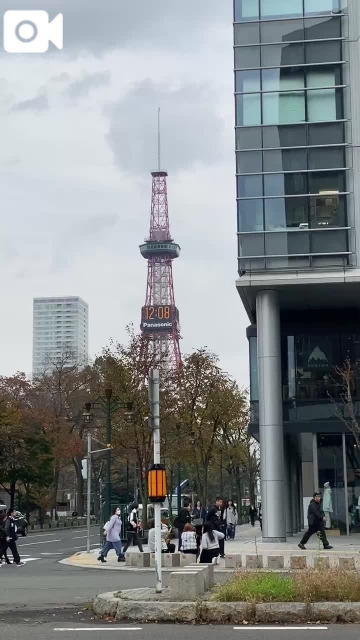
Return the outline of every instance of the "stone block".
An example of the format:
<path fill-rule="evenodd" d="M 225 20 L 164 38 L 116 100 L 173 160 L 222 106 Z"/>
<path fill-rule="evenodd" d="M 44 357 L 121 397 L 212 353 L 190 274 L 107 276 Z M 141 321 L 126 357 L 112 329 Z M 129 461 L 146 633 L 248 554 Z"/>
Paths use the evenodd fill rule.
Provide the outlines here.
<path fill-rule="evenodd" d="M 139 568 L 146 568 L 150 567 L 150 553 L 146 552 L 140 553 L 142 552 L 131 552 L 125 554 L 125 560 L 126 566 L 129 566 Z"/>
<path fill-rule="evenodd" d="M 313 603 L 309 605 L 310 609 L 310 615 L 309 620 L 319 621 L 322 623 L 327 623 L 334 624 L 336 623 L 349 624 L 347 623 L 356 624 L 360 623 L 360 603 L 333 602 L 335 603 L 327 602 L 322 603 Z"/>
<path fill-rule="evenodd" d="M 354 570 L 355 568 L 355 558 L 353 557 L 339 557 L 339 566 L 341 569 L 350 570 Z"/>
<path fill-rule="evenodd" d="M 259 569 L 263 567 L 263 557 L 258 555 L 247 555 L 246 558 L 246 568 L 249 569 Z"/>
<path fill-rule="evenodd" d="M 180 553 L 165 553 L 163 554 L 162 555 L 162 566 L 169 568 L 181 567 L 180 566 Z"/>
<path fill-rule="evenodd" d="M 195 564 L 197 565 L 190 565 L 186 567 L 183 568 L 184 571 L 188 571 L 192 572 L 195 571 L 199 571 L 203 575 L 204 583 L 204 590 L 205 592 L 209 590 L 209 570 L 208 565 L 203 564 L 205 565 Z"/>
<path fill-rule="evenodd" d="M 307 621 L 308 607 L 306 603 L 268 603 L 264 604 L 256 604 L 256 622 L 261 624 L 274 623 L 282 624 L 303 623 Z"/>
<path fill-rule="evenodd" d="M 226 554 L 225 561 L 225 568 L 234 569 L 241 568 L 242 566 L 242 555 L 240 554 Z"/>
<path fill-rule="evenodd" d="M 314 559 L 314 568 L 318 570 L 322 569 L 326 569 L 330 568 L 330 560 L 328 556 L 315 556 Z"/>
<path fill-rule="evenodd" d="M 192 571 L 194 572 L 186 571 L 179 571 L 170 574 L 170 590 L 172 599 L 179 601 L 193 601 L 204 594 L 204 575 L 199 571 Z"/>
<path fill-rule="evenodd" d="M 151 601 L 153 602 L 119 600 L 116 613 L 116 620 L 121 621 L 125 621 L 141 623 L 150 623 L 148 622 L 158 623 L 162 622 L 171 624 L 178 623 L 190 624 L 196 622 L 196 603 L 188 600 L 187 602 L 171 602 Z"/>
<path fill-rule="evenodd" d="M 115 617 L 118 605 L 120 600 L 114 596 L 114 592 L 110 592 L 106 593 L 100 594 L 95 598 L 93 605 L 93 610 L 96 616 L 101 617 Z"/>
<path fill-rule="evenodd" d="M 196 558 L 196 555 L 194 554 L 188 554 L 180 553 L 180 565 L 181 567 L 188 566 L 193 563 Z"/>
<path fill-rule="evenodd" d="M 194 568 L 200 567 L 204 567 L 204 566 L 208 568 L 208 577 L 209 589 L 212 589 L 214 585 L 214 564 L 210 563 L 192 563 L 188 566 Z"/>
<path fill-rule="evenodd" d="M 237 625 L 242 625 L 244 622 L 249 623 L 254 619 L 255 611 L 255 607 L 250 604 L 242 602 L 237 602 L 231 603 L 211 601 L 202 601 L 198 607 L 198 619 L 195 621 L 199 624 L 202 623 L 218 625 L 224 624 Z"/>
<path fill-rule="evenodd" d="M 290 556 L 290 569 L 295 570 L 299 570 L 306 569 L 307 567 L 307 560 L 306 556 Z"/>
<path fill-rule="evenodd" d="M 267 564 L 269 569 L 274 570 L 280 570 L 284 568 L 284 556 L 270 555 L 269 555 L 267 560 L 269 560 Z"/>

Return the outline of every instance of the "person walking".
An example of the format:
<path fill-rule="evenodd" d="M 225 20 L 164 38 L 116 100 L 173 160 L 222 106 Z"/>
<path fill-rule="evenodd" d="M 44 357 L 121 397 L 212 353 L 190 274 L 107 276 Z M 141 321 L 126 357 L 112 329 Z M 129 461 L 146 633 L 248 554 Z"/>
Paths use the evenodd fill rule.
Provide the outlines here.
<path fill-rule="evenodd" d="M 4 528 L 5 532 L 7 546 L 11 551 L 13 556 L 14 562 L 17 566 L 23 566 L 25 563 L 21 561 L 21 559 L 17 549 L 16 541 L 18 536 L 16 532 L 17 528 L 16 527 L 14 518 L 15 514 L 15 509 L 11 508 L 7 511 L 7 515 Z M 6 553 L 6 547 L 5 550 Z"/>
<path fill-rule="evenodd" d="M 235 534 L 237 522 L 237 513 L 236 509 L 232 500 L 230 499 L 228 502 L 226 512 L 227 534 L 228 538 L 233 540 L 235 538 Z"/>
<path fill-rule="evenodd" d="M 0 565 L 2 562 L 3 557 L 6 563 L 7 564 L 11 564 L 10 560 L 9 560 L 6 552 L 8 544 L 7 545 L 5 529 L 6 513 L 1 513 L 0 516 Z"/>
<path fill-rule="evenodd" d="M 261 502 L 258 507 L 258 516 L 261 532 L 262 530 L 262 507 Z"/>
<path fill-rule="evenodd" d="M 257 513 L 256 509 L 254 505 L 251 505 L 249 508 L 249 515 L 251 524 L 254 528 L 255 524 L 255 518 Z"/>
<path fill-rule="evenodd" d="M 308 508 L 308 528 L 298 546 L 300 549 L 305 550 L 305 546 L 311 536 L 317 533 L 323 544 L 325 550 L 329 550 L 334 548 L 328 542 L 325 531 L 325 525 L 326 519 L 321 504 L 321 493 L 315 492 Z"/>
<path fill-rule="evenodd" d="M 224 539 L 225 535 L 221 532 L 214 529 L 212 525 L 209 521 L 204 524 L 204 530 L 201 541 L 200 554 L 200 563 L 212 563 L 214 558 L 217 558 L 220 554 L 220 544 Z"/>
<path fill-rule="evenodd" d="M 184 525 L 184 530 L 181 536 L 181 544 L 180 549 L 182 553 L 187 554 L 193 554 L 197 556 L 199 548 L 197 537 L 195 529 L 193 525 L 189 523 Z"/>
<path fill-rule="evenodd" d="M 97 560 L 105 563 L 108 552 L 112 549 L 114 549 L 116 553 L 118 558 L 118 562 L 124 562 L 124 555 L 121 548 L 121 529 L 122 525 L 121 516 L 121 512 L 119 507 L 112 510 L 112 515 L 109 522 L 105 525 L 104 529 L 106 533 L 106 541 L 104 546 Z"/>
<path fill-rule="evenodd" d="M 226 515 L 224 519 L 224 502 L 221 497 L 217 497 L 215 503 L 209 510 L 206 517 L 206 521 L 211 524 L 214 531 L 221 532 L 223 536 L 219 537 L 220 553 L 220 557 L 225 557 L 225 538 L 224 525 L 226 530 Z"/>
<path fill-rule="evenodd" d="M 123 551 L 124 555 L 130 545 L 137 545 L 141 553 L 143 552 L 143 548 L 140 540 L 139 533 L 138 513 L 139 507 L 138 503 L 133 503 L 131 511 L 128 517 L 127 534 L 127 541 L 125 545 Z"/>
<path fill-rule="evenodd" d="M 178 549 L 180 552 L 181 542 L 181 536 L 184 530 L 185 525 L 191 522 L 191 508 L 189 500 L 184 500 L 184 504 L 174 522 L 175 526 L 178 530 Z"/>

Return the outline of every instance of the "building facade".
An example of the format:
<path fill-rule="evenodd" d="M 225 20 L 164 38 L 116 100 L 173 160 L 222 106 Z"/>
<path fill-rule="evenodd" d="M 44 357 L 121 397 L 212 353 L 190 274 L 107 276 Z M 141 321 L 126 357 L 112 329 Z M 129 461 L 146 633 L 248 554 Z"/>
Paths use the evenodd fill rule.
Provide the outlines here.
<path fill-rule="evenodd" d="M 54 368 L 54 363 L 66 360 L 67 367 L 78 363 L 83 367 L 88 361 L 88 304 L 79 297 L 65 297 L 35 298 L 33 302 L 33 376 L 39 375 Z"/>
<path fill-rule="evenodd" d="M 251 430 L 261 443 L 261 489 L 265 540 L 277 542 L 299 531 L 305 525 L 307 504 L 313 492 L 330 482 L 331 496 L 330 527 L 340 533 L 360 532 L 360 452 L 346 424 L 347 416 L 341 394 L 341 369 L 347 360 L 353 363 L 360 359 L 360 263 L 359 256 L 360 208 L 360 109 L 360 42 L 358 38 L 360 23 L 360 0 L 234 0 L 234 38 L 238 249 L 238 273 L 237 288 L 250 320 L 248 331 L 251 379 Z M 360 378 L 355 366 L 350 384 L 356 412 L 360 402 Z"/>

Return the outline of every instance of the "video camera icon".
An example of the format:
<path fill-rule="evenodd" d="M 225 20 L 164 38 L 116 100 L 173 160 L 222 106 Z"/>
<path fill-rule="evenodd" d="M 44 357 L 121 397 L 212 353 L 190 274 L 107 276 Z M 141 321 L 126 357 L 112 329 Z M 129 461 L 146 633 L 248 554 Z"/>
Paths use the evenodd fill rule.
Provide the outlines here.
<path fill-rule="evenodd" d="M 7 10 L 4 15 L 4 49 L 9 53 L 45 53 L 49 48 L 49 43 L 52 42 L 59 50 L 63 49 L 63 14 L 59 14 L 51 21 L 49 21 L 49 15 L 46 11 L 40 10 L 29 11 L 13 10 Z"/>

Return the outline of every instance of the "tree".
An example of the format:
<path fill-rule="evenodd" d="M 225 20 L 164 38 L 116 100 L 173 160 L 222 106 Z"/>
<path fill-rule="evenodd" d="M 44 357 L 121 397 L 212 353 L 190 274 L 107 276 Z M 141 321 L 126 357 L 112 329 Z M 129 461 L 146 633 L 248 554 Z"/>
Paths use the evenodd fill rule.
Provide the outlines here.
<path fill-rule="evenodd" d="M 333 380 L 339 392 L 338 394 L 341 404 L 341 408 L 339 408 L 339 404 L 333 396 L 329 394 L 330 399 L 333 403 L 336 415 L 340 420 L 352 434 L 355 440 L 358 450 L 360 450 L 360 435 L 359 404 L 353 400 L 356 387 L 357 374 L 360 369 L 360 362 L 352 363 L 348 357 L 342 366 L 338 366 L 334 367 L 334 376 Z"/>

